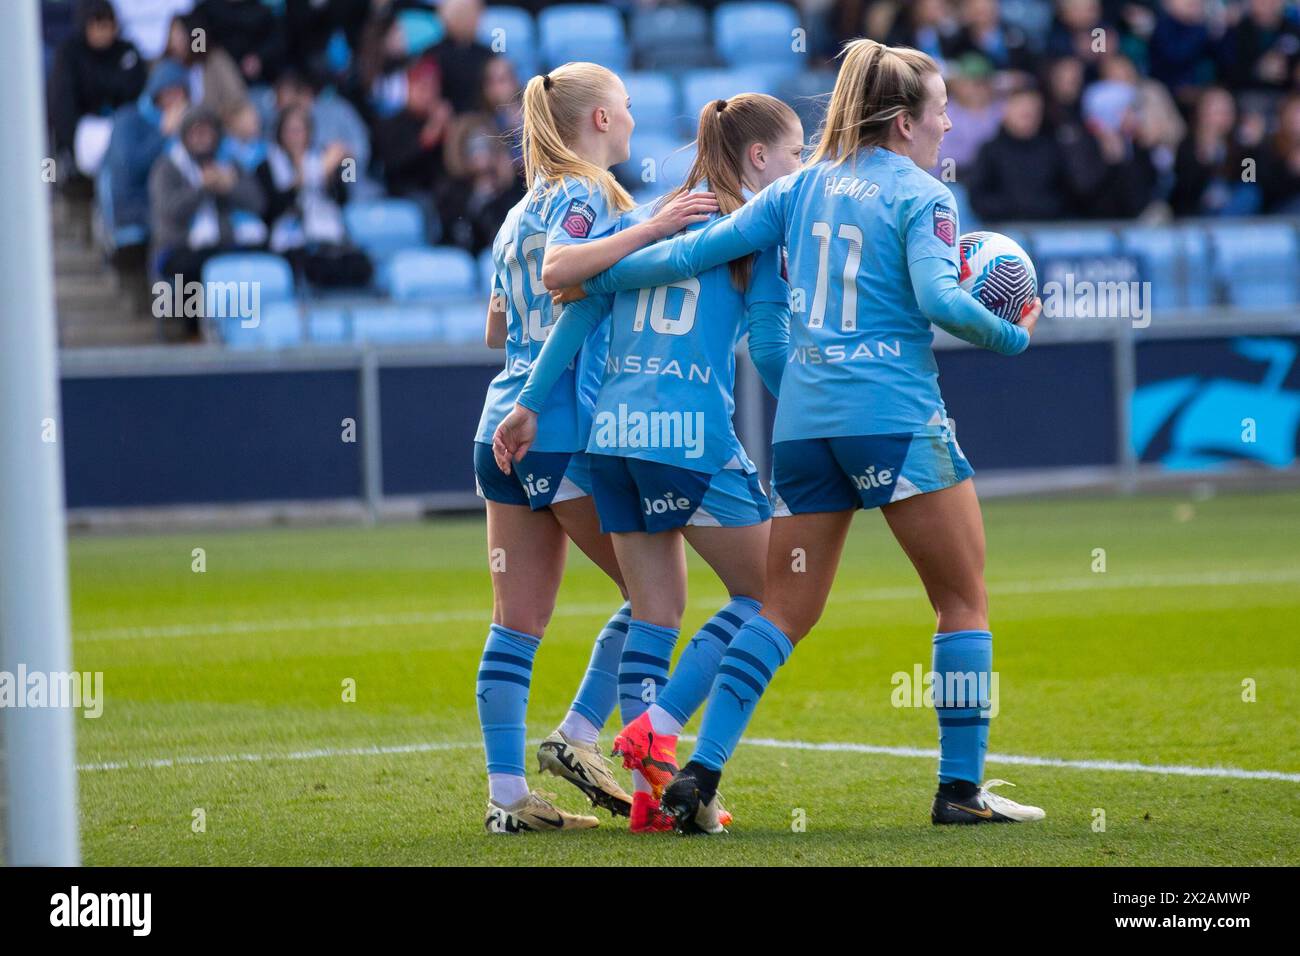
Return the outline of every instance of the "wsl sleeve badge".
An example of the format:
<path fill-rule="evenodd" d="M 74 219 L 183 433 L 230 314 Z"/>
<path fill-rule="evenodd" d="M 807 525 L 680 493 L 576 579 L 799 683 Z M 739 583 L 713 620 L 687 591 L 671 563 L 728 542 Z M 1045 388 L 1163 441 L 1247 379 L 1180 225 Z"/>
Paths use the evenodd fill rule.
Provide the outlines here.
<path fill-rule="evenodd" d="M 957 220 L 954 211 L 940 204 L 936 204 L 933 208 L 933 230 L 936 237 L 950 247 L 956 245 L 957 233 Z"/>
<path fill-rule="evenodd" d="M 577 239 L 586 239 L 590 235 L 596 219 L 596 213 L 584 200 L 572 200 L 564 213 L 561 222 L 561 226 L 570 237 Z"/>

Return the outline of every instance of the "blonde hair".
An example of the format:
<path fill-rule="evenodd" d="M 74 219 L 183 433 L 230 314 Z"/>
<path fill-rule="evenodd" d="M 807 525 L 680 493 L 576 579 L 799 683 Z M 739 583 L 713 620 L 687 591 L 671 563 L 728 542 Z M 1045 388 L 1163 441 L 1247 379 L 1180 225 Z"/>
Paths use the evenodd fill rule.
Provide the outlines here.
<path fill-rule="evenodd" d="M 924 52 L 907 47 L 889 47 L 871 39 L 858 39 L 847 44 L 841 52 L 842 63 L 810 165 L 829 160 L 837 166 L 864 147 L 883 145 L 888 139 L 893 121 L 901 114 L 921 115 L 926 95 L 924 80 L 929 73 L 940 73 L 937 63 Z"/>
<path fill-rule="evenodd" d="M 748 147 L 754 143 L 772 145 L 799 120 L 795 111 L 781 100 L 765 94 L 744 93 L 730 98 L 711 101 L 702 108 L 699 115 L 696 156 L 683 184 L 662 199 L 661 205 L 707 181 L 711 192 L 716 194 L 721 214 L 728 215 L 745 204 L 742 180 L 743 161 Z M 729 263 L 733 285 L 741 292 L 748 288 L 755 256 L 748 255 Z"/>
<path fill-rule="evenodd" d="M 569 62 L 546 74 L 531 77 L 523 92 L 522 148 L 526 182 L 531 189 L 541 182 L 542 189 L 538 197 L 547 209 L 566 176 L 582 179 L 601 192 L 607 204 L 619 212 L 630 210 L 636 203 L 607 169 L 603 169 L 578 155 L 573 149 L 583 122 L 595 108 L 607 102 L 616 75 L 603 66 L 588 62 Z"/>

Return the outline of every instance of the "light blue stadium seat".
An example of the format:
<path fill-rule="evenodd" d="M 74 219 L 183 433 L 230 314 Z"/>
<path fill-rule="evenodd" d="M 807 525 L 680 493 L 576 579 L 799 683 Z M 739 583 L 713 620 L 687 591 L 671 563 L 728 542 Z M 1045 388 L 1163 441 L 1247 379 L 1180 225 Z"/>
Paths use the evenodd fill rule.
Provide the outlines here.
<path fill-rule="evenodd" d="M 400 249 L 424 245 L 426 241 L 424 218 L 420 206 L 411 200 L 395 198 L 348 203 L 344 208 L 345 223 L 349 238 L 373 257 L 385 257 Z"/>
<path fill-rule="evenodd" d="M 661 132 L 670 132 L 678 125 L 681 117 L 678 101 L 677 85 L 670 74 L 659 72 L 633 72 L 622 77 L 631 103 L 631 108 L 638 130 L 657 130 Z"/>
<path fill-rule="evenodd" d="M 307 311 L 308 339 L 313 344 L 341 344 L 350 341 L 350 324 L 347 309 L 339 306 L 325 305 L 311 305 Z"/>
<path fill-rule="evenodd" d="M 792 73 L 806 66 L 808 60 L 806 52 L 796 52 L 794 31 L 800 27 L 799 16 L 793 7 L 785 3 L 750 0 L 746 2 L 723 3 L 713 12 L 715 45 L 721 59 L 732 66 L 745 67 L 762 64 L 766 69 Z"/>
<path fill-rule="evenodd" d="M 692 71 L 684 75 L 682 82 L 682 97 L 683 111 L 689 119 L 688 126 L 682 131 L 694 137 L 700 109 L 706 104 L 720 98 L 727 98 L 743 92 L 773 93 L 778 77 L 762 68 L 747 67 L 732 69 L 712 69 Z"/>
<path fill-rule="evenodd" d="M 624 166 L 627 177 L 636 183 L 634 191 L 638 193 L 646 192 L 658 196 L 682 182 L 694 158 L 694 148 L 683 148 L 686 144 L 679 138 L 650 131 L 646 132 L 636 129 L 632 136 L 629 160 Z"/>
<path fill-rule="evenodd" d="M 535 22 L 529 11 L 513 6 L 487 6 L 483 11 L 478 24 L 477 35 L 480 42 L 503 55 L 513 64 L 522 83 L 537 72 L 537 38 Z"/>
<path fill-rule="evenodd" d="M 257 308 L 259 319 L 272 305 L 292 300 L 294 291 L 293 274 L 288 262 L 278 254 L 259 253 L 227 253 L 214 256 L 205 263 L 202 274 L 206 298 L 206 312 L 215 327 L 223 336 L 231 330 L 227 318 L 233 318 L 237 327 L 242 320 L 249 318 L 248 309 Z M 251 337 L 257 339 L 256 329 L 240 329 L 235 333 L 241 340 Z"/>
<path fill-rule="evenodd" d="M 1203 233 L 1190 227 L 1151 226 L 1126 228 L 1121 235 L 1121 250 L 1138 259 L 1142 281 L 1150 283 L 1151 302 L 1155 309 L 1174 309 L 1205 307 L 1212 301 L 1212 278 Z"/>
<path fill-rule="evenodd" d="M 279 300 L 262 304 L 254 326 L 247 328 L 239 315 L 229 315 L 220 320 L 221 336 L 226 345 L 233 349 L 276 349 L 299 345 L 303 339 L 303 326 L 298 306 L 294 301 Z"/>
<path fill-rule="evenodd" d="M 470 254 L 457 247 L 424 247 L 401 250 L 393 254 L 386 264 L 385 283 L 388 293 L 398 302 L 474 295 L 479 284 L 477 264 Z"/>
<path fill-rule="evenodd" d="M 484 295 L 491 295 L 495 273 L 495 265 L 492 248 L 489 246 L 480 253 L 477 260 L 480 286 Z"/>
<path fill-rule="evenodd" d="M 717 60 L 710 34 L 710 23 L 704 11 L 698 6 L 673 4 L 637 10 L 633 13 L 629 33 L 637 68 L 645 70 L 661 70 L 679 73 L 686 70 L 710 67 L 716 64 Z"/>
<path fill-rule="evenodd" d="M 440 310 L 442 340 L 450 344 L 483 344 L 487 309 L 488 304 L 486 300 L 476 298 L 442 306 Z"/>
<path fill-rule="evenodd" d="M 1036 229 L 1031 233 L 1032 255 L 1036 257 L 1063 257 L 1114 256 L 1120 253 L 1120 243 L 1114 231 L 1103 228 L 1072 228 L 1063 229 L 1046 228 Z"/>
<path fill-rule="evenodd" d="M 616 71 L 626 70 L 630 57 L 622 17 L 616 9 L 607 4 L 565 4 L 542 10 L 538 17 L 539 45 L 544 66 L 551 68 L 570 61 L 592 61 Z"/>
<path fill-rule="evenodd" d="M 1295 228 L 1287 223 L 1258 221 L 1250 223 L 1210 223 L 1208 230 L 1214 253 L 1214 272 L 1223 289 L 1228 304 L 1249 309 L 1276 309 L 1294 306 L 1297 301 L 1297 262 L 1300 257 L 1300 245 Z"/>
<path fill-rule="evenodd" d="M 413 305 L 377 304 L 373 306 L 359 306 L 351 310 L 352 341 L 356 343 L 385 344 L 401 344 L 421 342 L 435 342 L 440 338 L 441 326 L 439 312 L 431 305 Z"/>

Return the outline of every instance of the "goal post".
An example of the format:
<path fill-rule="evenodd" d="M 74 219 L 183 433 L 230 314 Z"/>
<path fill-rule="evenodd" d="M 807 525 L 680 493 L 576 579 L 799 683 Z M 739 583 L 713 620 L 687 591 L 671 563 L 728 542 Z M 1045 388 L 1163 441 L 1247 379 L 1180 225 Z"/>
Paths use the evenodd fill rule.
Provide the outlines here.
<path fill-rule="evenodd" d="M 4 28 L 0 30 L 0 117 L 4 118 L 0 147 L 0 680 L 7 679 L 15 695 L 25 691 L 16 683 L 20 673 L 67 674 L 71 666 L 60 421 L 53 294 L 49 190 L 56 188 L 48 174 L 39 0 L 20 0 L 6 5 Z M 66 707 L 0 706 L 0 843 L 10 865 L 76 865 L 79 861 L 73 711 Z"/>

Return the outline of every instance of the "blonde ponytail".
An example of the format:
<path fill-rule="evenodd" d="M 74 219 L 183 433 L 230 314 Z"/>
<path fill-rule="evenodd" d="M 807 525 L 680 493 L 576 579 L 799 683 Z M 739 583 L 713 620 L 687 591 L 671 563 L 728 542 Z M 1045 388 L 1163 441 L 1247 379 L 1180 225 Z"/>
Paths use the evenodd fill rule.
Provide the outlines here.
<path fill-rule="evenodd" d="M 620 212 L 634 208 L 635 202 L 608 170 L 599 167 L 578 155 L 572 148 L 583 120 L 608 97 L 615 74 L 595 63 L 571 62 L 529 80 L 523 92 L 522 148 L 526 181 L 531 189 L 541 183 L 540 198 L 544 215 L 566 176 L 584 180 L 600 191 L 609 207 Z"/>
<path fill-rule="evenodd" d="M 928 74 L 940 72 L 937 63 L 926 53 L 907 47 L 889 47 L 871 39 L 858 39 L 847 44 L 841 54 L 843 60 L 810 164 L 828 161 L 838 165 L 864 147 L 882 145 L 887 141 L 894 119 L 905 113 L 919 117 L 923 110 L 926 93 L 924 81 Z"/>

